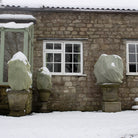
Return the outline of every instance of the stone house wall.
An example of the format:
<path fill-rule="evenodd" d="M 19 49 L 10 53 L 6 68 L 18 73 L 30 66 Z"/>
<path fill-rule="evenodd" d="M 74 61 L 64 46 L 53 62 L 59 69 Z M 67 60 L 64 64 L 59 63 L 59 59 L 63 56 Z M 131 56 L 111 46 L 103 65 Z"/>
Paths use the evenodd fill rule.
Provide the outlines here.
<path fill-rule="evenodd" d="M 120 101 L 122 102 L 122 110 L 130 109 L 134 102 L 134 98 L 138 96 L 138 76 L 126 76 L 126 39 L 138 39 L 138 14 L 134 13 L 105 13 L 83 12 L 37 12 L 33 11 L 33 12 L 12 11 L 4 12 L 4 11 L 0 13 L 19 13 L 32 14 L 38 20 L 35 26 L 34 53 L 34 88 L 35 86 L 35 74 L 37 69 L 43 66 L 43 40 L 38 40 L 38 38 L 88 38 L 88 40 L 82 40 L 83 44 L 83 66 L 84 76 L 52 76 L 53 88 L 52 94 L 48 103 L 48 109 L 52 111 L 60 111 L 77 110 L 86 111 L 101 110 L 102 104 L 102 94 L 99 87 L 96 85 L 96 81 L 95 77 L 93 73 L 95 63 L 101 54 L 116 54 L 122 57 L 124 64 L 124 78 L 123 82 L 120 87 L 119 92 Z M 38 98 L 38 93 L 34 90 L 34 105 L 37 106 Z"/>

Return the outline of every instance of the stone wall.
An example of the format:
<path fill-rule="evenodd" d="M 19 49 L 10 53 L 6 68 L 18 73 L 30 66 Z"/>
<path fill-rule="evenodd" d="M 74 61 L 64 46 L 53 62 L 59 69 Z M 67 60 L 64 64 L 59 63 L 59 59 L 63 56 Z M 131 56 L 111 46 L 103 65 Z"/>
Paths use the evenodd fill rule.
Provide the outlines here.
<path fill-rule="evenodd" d="M 126 76 L 126 39 L 138 39 L 138 14 L 118 13 L 104 13 L 82 12 L 23 12 L 26 14 L 31 14 L 36 17 L 37 21 L 35 28 L 34 53 L 34 87 L 35 85 L 35 73 L 37 69 L 43 66 L 43 41 L 38 41 L 37 38 L 88 38 L 88 40 L 82 40 L 83 44 L 83 64 L 84 76 L 52 76 L 53 85 L 53 89 L 48 106 L 49 110 L 53 111 L 54 110 L 62 111 L 71 110 L 78 110 L 85 111 L 100 110 L 102 101 L 102 94 L 99 88 L 96 84 L 96 80 L 93 73 L 94 66 L 97 60 L 101 54 L 117 54 L 123 58 L 124 66 L 124 77 L 123 84 L 121 84 L 119 91 L 119 96 L 122 103 L 122 110 L 131 109 L 131 106 L 134 104 L 133 99 L 138 96 L 138 76 Z M 36 91 L 34 94 L 34 102 L 36 106 L 38 93 Z M 15 13 L 24 13 L 19 11 Z M 9 13 L 14 13 L 13 11 Z"/>

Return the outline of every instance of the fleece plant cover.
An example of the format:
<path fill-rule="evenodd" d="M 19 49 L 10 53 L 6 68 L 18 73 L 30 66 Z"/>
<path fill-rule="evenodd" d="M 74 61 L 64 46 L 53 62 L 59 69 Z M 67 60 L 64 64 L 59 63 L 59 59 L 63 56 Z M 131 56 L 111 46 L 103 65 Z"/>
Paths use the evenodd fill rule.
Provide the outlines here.
<path fill-rule="evenodd" d="M 105 83 L 122 83 L 123 75 L 123 63 L 121 57 L 117 55 L 110 55 L 102 54 L 99 58 L 94 67 L 94 73 L 96 77 L 97 81 L 98 84 Z"/>
<path fill-rule="evenodd" d="M 46 67 L 43 67 L 39 69 L 37 73 L 37 88 L 40 90 L 51 90 L 52 86 L 51 79 L 51 75 L 49 71 Z"/>
<path fill-rule="evenodd" d="M 25 55 L 21 52 L 17 52 L 8 63 L 8 82 L 12 90 L 28 90 L 30 87 L 32 83 L 32 75 L 30 71 L 30 65 Z"/>

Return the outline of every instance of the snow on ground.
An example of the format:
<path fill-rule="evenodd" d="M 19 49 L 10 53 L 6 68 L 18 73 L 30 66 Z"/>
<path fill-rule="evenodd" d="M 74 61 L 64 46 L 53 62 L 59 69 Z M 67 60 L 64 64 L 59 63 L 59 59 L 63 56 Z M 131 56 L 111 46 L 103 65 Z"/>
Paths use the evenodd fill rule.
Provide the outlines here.
<path fill-rule="evenodd" d="M 45 6 L 54 7 L 52 6 L 57 7 L 73 7 L 77 8 L 75 7 L 84 8 L 114 8 L 118 9 L 116 8 L 134 9 L 138 9 L 138 4 L 137 6 L 138 1 L 136 0 L 84 0 L 86 1 L 80 0 L 37 0 L 39 1 L 35 0 L 28 0 L 30 1 L 26 0 L 2 0 L 2 4 L 7 5 L 13 5 L 17 6 L 19 5 L 25 7 L 23 6 L 34 7 L 42 7 L 43 5 Z"/>
<path fill-rule="evenodd" d="M 41 113 L 34 113 L 31 115 L 26 116 L 22 117 L 16 117 L 0 116 L 0 138 L 138 138 L 138 111 L 125 111 L 121 112 L 115 113 L 91 112 L 63 112 Z"/>

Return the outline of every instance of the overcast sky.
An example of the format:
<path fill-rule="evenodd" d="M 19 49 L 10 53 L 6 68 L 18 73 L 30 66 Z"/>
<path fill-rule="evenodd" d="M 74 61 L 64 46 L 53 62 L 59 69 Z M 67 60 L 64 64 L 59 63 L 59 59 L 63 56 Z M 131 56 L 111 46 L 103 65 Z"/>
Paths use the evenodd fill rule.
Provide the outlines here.
<path fill-rule="evenodd" d="M 84 8 L 118 8 L 123 9 L 121 8 L 130 9 L 138 9 L 138 0 L 2 0 L 2 4 L 9 5 L 16 5 L 32 7 L 42 7 L 44 4 L 44 6 L 48 6 L 53 7 L 51 6 L 59 7 L 57 6 L 62 7 L 72 7 L 77 8 L 75 7 Z"/>

